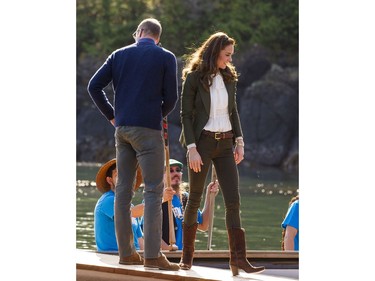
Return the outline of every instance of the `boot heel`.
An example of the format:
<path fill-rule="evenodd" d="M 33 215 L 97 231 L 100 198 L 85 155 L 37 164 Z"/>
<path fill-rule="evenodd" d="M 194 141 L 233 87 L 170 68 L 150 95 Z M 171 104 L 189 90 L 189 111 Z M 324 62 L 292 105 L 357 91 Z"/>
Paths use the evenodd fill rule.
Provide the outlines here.
<path fill-rule="evenodd" d="M 245 233 L 244 229 L 240 228 L 232 228 L 228 229 L 228 233 L 230 252 L 230 262 L 229 260 L 230 267 L 234 276 L 238 275 L 239 269 L 243 270 L 247 273 L 257 273 L 261 272 L 265 270 L 264 266 L 259 267 L 255 267 L 251 265 L 247 259 L 246 254 L 246 248 Z"/>
<path fill-rule="evenodd" d="M 230 268 L 232 272 L 233 276 L 239 275 L 239 270 L 238 266 L 230 265 Z"/>

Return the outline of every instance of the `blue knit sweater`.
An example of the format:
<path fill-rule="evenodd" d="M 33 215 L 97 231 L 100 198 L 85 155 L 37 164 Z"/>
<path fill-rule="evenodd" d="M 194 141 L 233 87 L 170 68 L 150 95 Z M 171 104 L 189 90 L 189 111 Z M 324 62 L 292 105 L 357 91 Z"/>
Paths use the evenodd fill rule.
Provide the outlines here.
<path fill-rule="evenodd" d="M 177 64 L 175 55 L 171 52 L 156 45 L 152 39 L 146 38 L 142 38 L 138 42 L 115 51 L 109 56 L 105 62 L 92 77 L 88 85 L 88 92 L 96 105 L 104 116 L 109 120 L 115 118 L 115 126 L 137 126 L 160 130 L 162 118 L 168 115 L 174 108 L 178 100 L 177 79 Z M 108 99 L 104 89 L 111 82 L 113 82 L 114 96 L 114 108 Z"/>

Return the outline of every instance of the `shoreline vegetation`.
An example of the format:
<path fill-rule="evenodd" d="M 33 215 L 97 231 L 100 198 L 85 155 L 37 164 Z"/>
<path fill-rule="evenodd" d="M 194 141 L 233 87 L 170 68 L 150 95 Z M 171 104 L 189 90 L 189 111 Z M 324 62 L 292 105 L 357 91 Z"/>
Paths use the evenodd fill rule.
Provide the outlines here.
<path fill-rule="evenodd" d="M 181 91 L 182 81 L 181 76 L 185 55 L 189 53 L 215 31 L 224 31 L 236 40 L 235 54 L 232 61 L 240 75 L 237 86 L 237 97 L 238 109 L 241 117 L 245 143 L 245 159 L 239 168 L 241 172 L 250 172 L 253 167 L 258 165 L 278 168 L 288 171 L 298 171 L 299 73 L 298 67 L 299 59 L 299 8 L 298 0 L 266 1 L 257 0 L 209 1 L 176 1 L 172 0 L 158 1 L 145 0 L 124 2 L 119 0 L 83 0 L 76 3 L 77 13 L 77 73 L 76 126 L 77 130 L 76 141 L 76 162 L 105 162 L 115 156 L 114 128 L 96 109 L 87 92 L 88 81 L 100 65 L 113 50 L 135 42 L 131 35 L 137 27 L 140 19 L 147 17 L 155 17 L 162 23 L 163 29 L 161 40 L 163 47 L 175 53 L 178 60 L 179 95 Z M 179 103 L 168 117 L 170 141 L 170 153 L 172 157 L 185 163 L 185 152 L 178 141 L 181 130 L 180 107 Z M 110 84 L 106 89 L 109 99 L 113 99 L 112 88 Z"/>

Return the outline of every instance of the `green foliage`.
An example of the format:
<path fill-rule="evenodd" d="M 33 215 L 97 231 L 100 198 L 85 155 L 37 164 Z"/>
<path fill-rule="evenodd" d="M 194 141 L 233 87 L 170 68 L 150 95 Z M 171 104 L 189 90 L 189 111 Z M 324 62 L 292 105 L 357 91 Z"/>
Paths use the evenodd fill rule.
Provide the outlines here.
<path fill-rule="evenodd" d="M 123 1 L 117 0 L 79 0 L 77 3 L 77 55 L 79 56 L 84 53 L 95 55 L 106 53 L 107 55 L 113 50 L 134 42 L 132 35 L 140 21 L 144 16 L 144 12 L 146 9 L 146 1 L 132 0 Z"/>
<path fill-rule="evenodd" d="M 226 32 L 230 36 L 236 39 L 239 50 L 243 50 L 255 44 L 260 45 L 274 52 L 282 52 L 298 55 L 298 0 L 215 0 L 209 1 L 201 0 L 77 0 L 77 56 L 84 54 L 107 56 L 113 50 L 133 42 L 132 34 L 141 20 L 148 17 L 155 17 L 161 21 L 163 28 L 163 32 L 161 40 L 163 46 L 172 51 L 179 57 L 199 45 L 212 33 L 218 31 Z"/>

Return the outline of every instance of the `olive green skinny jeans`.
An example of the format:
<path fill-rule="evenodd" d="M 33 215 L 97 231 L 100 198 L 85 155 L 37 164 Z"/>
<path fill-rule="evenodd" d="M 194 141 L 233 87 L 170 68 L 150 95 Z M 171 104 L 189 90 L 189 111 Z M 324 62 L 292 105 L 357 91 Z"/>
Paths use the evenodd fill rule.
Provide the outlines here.
<path fill-rule="evenodd" d="M 241 227 L 241 221 L 239 211 L 240 204 L 239 181 L 237 166 L 234 159 L 233 148 L 233 140 L 229 139 L 215 140 L 214 138 L 202 134 L 197 144 L 197 150 L 201 157 L 203 164 L 201 167 L 201 172 L 196 173 L 188 167 L 189 184 L 190 186 L 188 202 L 184 214 L 184 221 L 185 225 L 190 226 L 197 222 L 197 211 L 200 205 L 208 172 L 212 161 L 215 167 L 222 194 L 224 199 L 225 209 L 226 228 L 228 229 Z"/>

